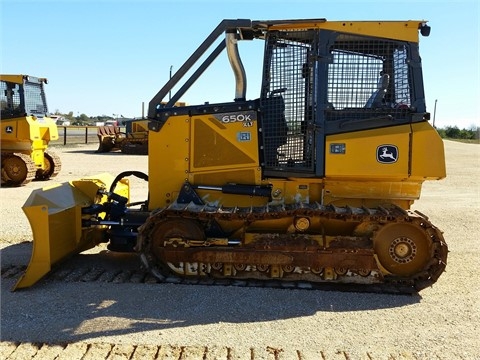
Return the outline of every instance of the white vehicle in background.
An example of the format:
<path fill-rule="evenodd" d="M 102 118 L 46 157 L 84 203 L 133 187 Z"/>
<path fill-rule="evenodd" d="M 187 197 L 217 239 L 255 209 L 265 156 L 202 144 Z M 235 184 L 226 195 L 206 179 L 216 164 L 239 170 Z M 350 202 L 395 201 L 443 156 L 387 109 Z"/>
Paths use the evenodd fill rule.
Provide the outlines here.
<path fill-rule="evenodd" d="M 70 126 L 71 124 L 70 120 L 66 119 L 64 116 L 58 115 L 50 115 L 50 118 L 55 122 L 57 126 Z"/>
<path fill-rule="evenodd" d="M 119 126 L 119 122 L 116 120 L 107 120 L 105 123 L 106 126 Z"/>

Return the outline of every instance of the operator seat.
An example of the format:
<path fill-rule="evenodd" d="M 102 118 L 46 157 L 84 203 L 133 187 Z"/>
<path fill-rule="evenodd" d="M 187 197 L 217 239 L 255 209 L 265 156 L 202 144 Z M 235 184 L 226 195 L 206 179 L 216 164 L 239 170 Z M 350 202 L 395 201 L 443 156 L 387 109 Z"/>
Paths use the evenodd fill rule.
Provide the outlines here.
<path fill-rule="evenodd" d="M 378 81 L 377 90 L 371 95 L 366 104 L 364 108 L 374 108 L 381 107 L 383 104 L 383 100 L 385 95 L 387 91 L 387 88 L 389 84 L 389 75 L 387 74 L 381 74 L 381 75 Z"/>

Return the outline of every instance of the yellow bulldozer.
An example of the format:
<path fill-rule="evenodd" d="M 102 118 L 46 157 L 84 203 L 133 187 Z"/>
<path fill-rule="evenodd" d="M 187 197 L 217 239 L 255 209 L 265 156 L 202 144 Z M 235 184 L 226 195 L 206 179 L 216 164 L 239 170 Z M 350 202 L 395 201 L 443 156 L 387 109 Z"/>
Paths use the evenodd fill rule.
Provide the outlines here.
<path fill-rule="evenodd" d="M 111 125 L 99 126 L 97 132 L 99 142 L 99 146 L 96 152 L 101 153 L 113 151 L 120 151 L 125 154 L 148 155 L 148 119 L 141 118 L 139 119 L 126 120 L 124 123 L 125 127 L 125 132 L 121 132 L 121 128 L 117 125 L 113 126 Z M 186 102 L 175 102 L 174 107 L 182 106 L 186 106 Z M 162 102 L 162 106 L 167 103 Z"/>
<path fill-rule="evenodd" d="M 28 268 L 15 288 L 28 287 L 48 273 L 52 265 L 104 241 L 110 250 L 136 252 L 144 265 L 159 282 L 175 280 L 203 284 L 261 284 L 266 286 L 404 293 L 417 292 L 435 283 L 446 267 L 448 249 L 441 231 L 419 212 L 410 210 L 412 203 L 419 198 L 423 181 L 446 177 L 443 142 L 428 120 L 419 47 L 419 34 L 429 36 L 430 28 L 425 21 L 329 21 L 322 19 L 255 21 L 243 19 L 222 21 L 154 97 L 149 104 L 149 173 L 126 171 L 116 176 L 104 174 L 94 175 L 47 189 L 35 190 L 23 206 L 34 233 L 34 251 Z M 235 95 L 233 101 L 221 103 L 208 102 L 182 107 L 173 106 L 224 49 L 233 71 Z M 238 49 L 238 42 L 264 41 L 262 81 L 256 99 L 246 99 L 247 76 Z M 128 176 L 136 176 L 148 181 L 148 200 L 130 203 Z M 183 84 L 165 105 L 161 103 L 183 78 Z"/>
<path fill-rule="evenodd" d="M 120 126 L 107 125 L 98 127 L 97 134 L 99 142 L 99 146 L 96 152 L 101 153 L 115 151 L 120 151 L 123 153 L 129 154 L 148 155 L 148 119 L 134 119 L 126 121 L 125 126 L 125 132 L 122 132 Z"/>
<path fill-rule="evenodd" d="M 34 179 L 39 180 L 46 180 L 56 176 L 61 169 L 61 160 L 54 152 L 48 150 L 48 143 L 58 139 L 58 130 L 56 124 L 48 115 L 48 111 L 44 89 L 47 79 L 24 75 L 0 75 L 1 135 L 1 180 L 2 186 L 19 186 L 27 183 Z"/>

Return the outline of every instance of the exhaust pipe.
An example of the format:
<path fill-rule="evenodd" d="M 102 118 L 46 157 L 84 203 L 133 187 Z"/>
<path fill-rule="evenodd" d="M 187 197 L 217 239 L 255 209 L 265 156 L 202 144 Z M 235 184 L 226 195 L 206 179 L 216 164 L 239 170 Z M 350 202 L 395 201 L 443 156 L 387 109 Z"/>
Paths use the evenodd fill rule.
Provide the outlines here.
<path fill-rule="evenodd" d="M 236 85 L 235 92 L 235 101 L 246 101 L 246 87 L 247 83 L 245 70 L 239 55 L 238 48 L 237 33 L 236 29 L 230 29 L 226 31 L 226 46 L 228 58 L 234 73 Z"/>

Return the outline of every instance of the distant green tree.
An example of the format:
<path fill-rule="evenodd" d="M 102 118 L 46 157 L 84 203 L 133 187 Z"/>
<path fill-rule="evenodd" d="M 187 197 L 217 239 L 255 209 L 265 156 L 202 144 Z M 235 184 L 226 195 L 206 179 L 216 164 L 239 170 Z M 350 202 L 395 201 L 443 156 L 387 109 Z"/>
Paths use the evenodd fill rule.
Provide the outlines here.
<path fill-rule="evenodd" d="M 447 126 L 445 130 L 446 137 L 451 138 L 457 139 L 460 138 L 460 131 L 458 127 L 456 126 Z"/>
<path fill-rule="evenodd" d="M 70 113 L 64 115 L 65 117 L 66 118 L 70 120 L 71 121 L 73 121 L 74 120 L 73 111 L 68 112 Z"/>
<path fill-rule="evenodd" d="M 89 125 L 89 124 L 91 121 L 90 117 L 83 113 L 76 117 L 75 116 L 72 124 L 74 125 L 81 126 Z"/>
<path fill-rule="evenodd" d="M 78 120 L 84 122 L 88 122 L 90 119 L 86 114 L 82 113 L 78 118 Z"/>
<path fill-rule="evenodd" d="M 476 134 L 471 131 L 466 129 L 461 129 L 459 135 L 460 139 L 474 139 L 475 135 Z"/>
<path fill-rule="evenodd" d="M 447 136 L 446 137 L 446 132 L 444 128 L 438 128 L 436 129 L 441 138 L 446 138 Z"/>
<path fill-rule="evenodd" d="M 468 129 L 460 129 L 456 126 L 448 126 L 444 128 L 437 128 L 437 131 L 442 138 L 458 139 L 467 140 L 479 140 L 480 128 L 474 125 L 473 125 Z"/>

